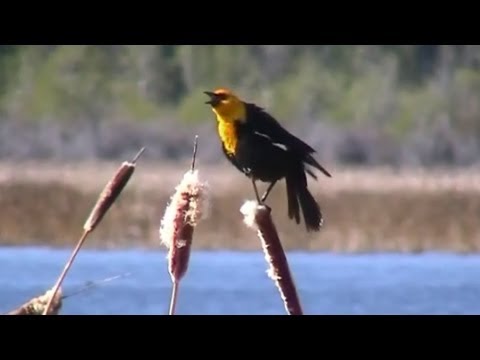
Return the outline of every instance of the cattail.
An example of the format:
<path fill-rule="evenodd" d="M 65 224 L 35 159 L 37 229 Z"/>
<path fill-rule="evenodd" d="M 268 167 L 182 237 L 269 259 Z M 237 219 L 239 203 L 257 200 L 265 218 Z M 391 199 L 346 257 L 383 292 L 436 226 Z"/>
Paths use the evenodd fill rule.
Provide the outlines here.
<path fill-rule="evenodd" d="M 112 205 L 116 200 L 130 179 L 136 167 L 136 162 L 145 149 L 144 146 L 137 154 L 131 162 L 126 161 L 122 163 L 110 181 L 105 186 L 103 190 L 100 194 L 83 227 L 84 231 L 71 255 L 57 281 L 53 289 L 52 295 L 45 309 L 44 315 L 46 315 L 57 291 L 63 282 L 65 277 L 73 263 L 77 254 L 88 236 L 96 228 Z"/>
<path fill-rule="evenodd" d="M 106 185 L 100 194 L 97 201 L 83 227 L 85 232 L 90 232 L 94 230 L 103 218 L 111 206 L 116 200 L 130 179 L 135 170 L 136 162 L 141 154 L 144 152 L 145 148 L 142 148 L 131 162 L 124 161 L 112 178 Z"/>
<path fill-rule="evenodd" d="M 259 205 L 254 201 L 248 201 L 239 209 L 244 216 L 244 221 L 246 225 L 257 230 L 258 235 L 260 239 L 267 263 L 269 267 L 267 274 L 275 283 L 279 291 L 286 310 L 289 315 L 303 315 L 302 310 L 293 279 L 290 272 L 288 262 L 276 229 L 271 217 L 271 209 L 265 205 Z"/>
<path fill-rule="evenodd" d="M 162 219 L 159 231 L 161 242 L 168 250 L 167 258 L 168 262 L 168 270 L 173 284 L 169 312 L 170 316 L 175 313 L 179 283 L 186 273 L 188 269 L 189 262 L 194 229 L 198 222 L 206 217 L 208 210 L 207 185 L 199 180 L 198 171 L 194 169 L 194 165 L 197 145 L 197 136 L 195 142 L 191 169 L 184 176 L 180 183 L 178 184 Z"/>
<path fill-rule="evenodd" d="M 9 312 L 5 315 L 42 315 L 45 311 L 49 299 L 53 299 L 49 307 L 47 315 L 58 315 L 61 309 L 62 305 L 62 300 L 61 289 L 58 289 L 55 295 L 52 297 L 52 290 L 48 290 L 45 294 L 34 298 L 24 304 L 16 309 Z"/>

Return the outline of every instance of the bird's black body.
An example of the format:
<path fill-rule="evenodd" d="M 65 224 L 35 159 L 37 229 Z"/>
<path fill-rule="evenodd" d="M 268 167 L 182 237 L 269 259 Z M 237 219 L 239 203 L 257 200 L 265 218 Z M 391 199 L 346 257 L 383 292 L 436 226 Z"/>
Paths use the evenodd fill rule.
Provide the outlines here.
<path fill-rule="evenodd" d="M 321 171 L 327 176 L 331 176 L 313 157 L 314 149 L 282 127 L 274 118 L 261 108 L 251 103 L 244 103 L 246 108 L 246 120 L 235 122 L 237 141 L 234 153 L 230 153 L 222 146 L 223 151 L 228 160 L 239 170 L 252 179 L 270 183 L 270 187 L 264 197 L 266 197 L 277 181 L 285 178 L 286 184 L 288 207 L 288 215 L 298 223 L 300 222 L 300 208 L 302 211 L 307 231 L 318 231 L 323 221 L 322 213 L 319 206 L 307 188 L 307 173 L 316 179 L 316 175 L 307 167 L 312 166 Z"/>

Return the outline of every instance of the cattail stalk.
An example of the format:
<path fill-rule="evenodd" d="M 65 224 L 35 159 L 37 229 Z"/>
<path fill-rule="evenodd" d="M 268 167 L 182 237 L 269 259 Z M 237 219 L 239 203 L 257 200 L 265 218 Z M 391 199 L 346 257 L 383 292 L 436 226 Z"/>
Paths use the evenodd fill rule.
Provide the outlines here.
<path fill-rule="evenodd" d="M 177 301 L 179 285 L 188 270 L 190 256 L 194 229 L 201 220 L 206 217 L 208 208 L 207 193 L 207 185 L 199 180 L 198 170 L 194 170 L 198 136 L 196 136 L 194 146 L 191 169 L 185 173 L 181 182 L 177 185 L 176 190 L 171 198 L 161 222 L 159 233 L 161 242 L 168 250 L 167 258 L 168 262 L 168 271 L 170 275 L 172 283 L 172 290 L 169 311 L 169 315 L 174 315 Z"/>
<path fill-rule="evenodd" d="M 279 291 L 286 310 L 289 315 L 303 315 L 302 309 L 293 279 L 289 267 L 288 262 L 276 229 L 271 217 L 271 209 L 265 205 L 260 205 L 255 201 L 248 201 L 239 209 L 244 216 L 244 221 L 246 225 L 256 230 L 261 242 L 267 263 L 269 267 L 267 274 L 274 282 Z"/>
<path fill-rule="evenodd" d="M 130 179 L 136 168 L 136 162 L 145 149 L 144 146 L 137 154 L 131 162 L 125 161 L 121 165 L 111 179 L 105 186 L 100 194 L 83 227 L 84 231 L 66 264 L 65 265 L 62 272 L 58 278 L 49 301 L 44 311 L 44 315 L 48 314 L 49 309 L 58 289 L 63 282 L 77 255 L 88 235 L 93 232 L 110 208 L 112 204 L 116 201 L 122 191 Z"/>
<path fill-rule="evenodd" d="M 62 305 L 62 300 L 61 289 L 57 289 L 55 296 L 52 296 L 52 290 L 48 290 L 45 294 L 34 298 L 30 300 L 21 306 L 7 313 L 6 315 L 42 315 L 46 310 L 47 303 L 51 302 L 48 311 L 47 315 L 58 315 L 61 309 Z M 51 298 L 53 301 L 49 302 Z"/>

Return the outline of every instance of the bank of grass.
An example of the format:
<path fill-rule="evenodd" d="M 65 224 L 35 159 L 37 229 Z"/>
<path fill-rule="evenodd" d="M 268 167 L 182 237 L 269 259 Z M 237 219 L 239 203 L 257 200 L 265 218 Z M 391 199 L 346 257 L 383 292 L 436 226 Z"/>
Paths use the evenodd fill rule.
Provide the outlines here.
<path fill-rule="evenodd" d="M 319 234 L 306 234 L 302 223 L 299 227 L 287 218 L 284 182 L 279 183 L 269 198 L 273 216 L 285 248 L 289 250 L 323 250 L 345 252 L 395 251 L 402 252 L 439 251 L 472 252 L 480 250 L 480 172 L 462 170 L 452 171 L 442 170 L 427 172 L 395 172 L 379 169 L 336 169 L 329 166 L 334 178 L 320 178 L 320 182 L 310 182 L 310 187 L 321 205 L 325 216 L 325 226 Z M 99 191 L 118 164 L 114 163 L 69 165 L 26 163 L 22 164 L 2 164 L 0 183 L 0 245 L 40 245 L 72 247 L 78 236 L 78 230 L 95 201 Z M 106 248 L 121 247 L 140 247 L 159 248 L 159 222 L 173 189 L 186 165 L 145 163 L 137 171 L 136 176 L 106 217 L 96 233 L 85 246 Z M 199 249 L 259 250 L 258 241 L 243 224 L 240 208 L 246 199 L 253 199 L 251 184 L 240 174 L 228 166 L 208 166 L 197 164 L 212 187 L 210 216 L 198 226 L 193 247 Z"/>

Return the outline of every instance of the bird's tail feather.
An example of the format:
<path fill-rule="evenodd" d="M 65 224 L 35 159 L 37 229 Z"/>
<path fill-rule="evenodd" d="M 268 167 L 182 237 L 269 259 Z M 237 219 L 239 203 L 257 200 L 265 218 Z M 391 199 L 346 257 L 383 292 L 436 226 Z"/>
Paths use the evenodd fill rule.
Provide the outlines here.
<path fill-rule="evenodd" d="M 300 215 L 299 211 L 300 211 L 297 195 L 295 180 L 292 176 L 287 176 L 286 179 L 287 200 L 288 206 L 288 215 L 291 220 L 293 217 L 298 225 L 300 222 Z"/>
<path fill-rule="evenodd" d="M 307 231 L 317 231 L 321 228 L 323 221 L 322 213 L 318 204 L 308 189 L 307 184 L 306 175 L 303 169 L 300 166 L 297 171 L 292 171 L 286 178 L 286 182 L 288 206 L 288 214 L 290 219 L 295 218 L 297 225 L 300 221 L 300 210 L 301 208 Z"/>
<path fill-rule="evenodd" d="M 323 166 L 319 164 L 311 154 L 310 154 L 305 158 L 305 162 L 310 165 L 319 170 L 326 176 L 328 177 L 332 177 L 332 176 Z M 309 174 L 311 174 L 310 171 Z M 316 178 L 315 176 L 314 178 Z"/>
<path fill-rule="evenodd" d="M 307 187 L 303 187 L 298 189 L 298 197 L 300 205 L 301 206 L 307 231 L 319 231 L 323 223 L 323 217 L 319 206 Z"/>

